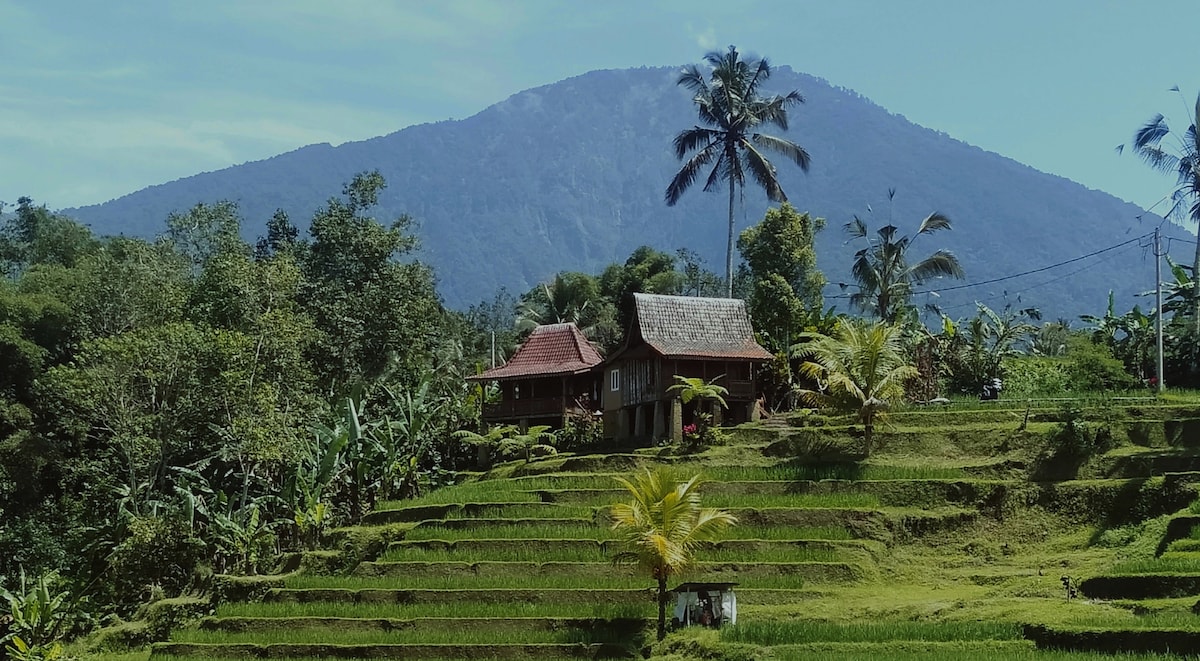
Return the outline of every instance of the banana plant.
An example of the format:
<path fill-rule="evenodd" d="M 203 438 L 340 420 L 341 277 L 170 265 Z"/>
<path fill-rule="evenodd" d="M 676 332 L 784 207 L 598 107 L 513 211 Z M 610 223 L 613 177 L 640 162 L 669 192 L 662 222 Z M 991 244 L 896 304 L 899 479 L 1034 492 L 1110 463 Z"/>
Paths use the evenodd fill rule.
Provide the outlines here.
<path fill-rule="evenodd" d="M 217 506 L 210 514 L 210 532 L 215 549 L 214 555 L 220 571 L 252 575 L 257 574 L 261 551 L 275 538 L 274 531 L 282 521 L 270 520 L 257 498 L 243 508 L 234 508 L 224 492 L 217 492 Z"/>
<path fill-rule="evenodd" d="M 20 653 L 49 649 L 64 633 L 63 629 L 70 614 L 64 606 L 69 595 L 67 591 L 55 592 L 52 588 L 58 577 L 54 572 L 43 575 L 34 581 L 30 581 L 23 570 L 20 574 L 18 592 L 11 592 L 0 587 L 0 600 L 5 604 L 8 616 L 11 620 L 8 628 L 9 632 L 0 643 L 12 643 Z M 21 640 L 20 645 L 14 642 L 18 636 Z"/>
<path fill-rule="evenodd" d="M 38 646 L 31 645 L 19 636 L 12 636 L 10 644 L 5 646 L 5 652 L 9 661 L 52 661 L 63 657 L 63 646 L 57 641 L 48 645 Z"/>
<path fill-rule="evenodd" d="M 326 500 L 332 485 L 343 469 L 344 463 L 343 451 L 350 439 L 350 434 L 341 423 L 332 428 L 322 425 L 313 426 L 305 451 L 285 487 L 285 499 L 292 510 L 297 536 L 303 546 L 312 550 L 318 545 L 324 524 L 330 515 L 330 509 Z"/>

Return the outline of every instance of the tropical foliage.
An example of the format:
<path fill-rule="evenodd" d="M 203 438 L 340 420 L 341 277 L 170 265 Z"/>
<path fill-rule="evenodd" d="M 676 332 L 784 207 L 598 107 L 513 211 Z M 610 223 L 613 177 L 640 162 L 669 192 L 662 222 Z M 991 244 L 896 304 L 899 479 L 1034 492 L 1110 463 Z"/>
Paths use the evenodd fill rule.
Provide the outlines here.
<path fill-rule="evenodd" d="M 1157 114 L 1135 132 L 1132 142 L 1132 150 L 1154 169 L 1176 177 L 1176 185 L 1170 196 L 1172 203 L 1164 216 L 1200 224 L 1200 133 L 1196 130 L 1200 122 L 1200 94 L 1195 103 L 1188 111 L 1184 129 L 1173 132 L 1163 114 Z M 1192 306 L 1188 313 L 1196 330 L 1200 333 L 1200 297 L 1193 297 Z M 1193 273 L 1200 273 L 1200 242 L 1194 252 Z M 1168 138 L 1173 139 L 1174 144 L 1163 144 Z M 1170 91 L 1182 94 L 1177 86 Z M 1123 150 L 1124 144 L 1117 149 Z"/>
<path fill-rule="evenodd" d="M 951 219 L 935 211 L 924 218 L 913 236 L 899 235 L 899 228 L 890 222 L 878 229 L 874 237 L 870 236 L 866 222 L 857 216 L 843 228 L 852 239 L 862 240 L 866 245 L 855 253 L 851 272 L 858 290 L 850 296 L 851 304 L 885 322 L 894 323 L 911 309 L 910 302 L 915 286 L 940 277 L 963 278 L 964 271 L 953 253 L 940 249 L 912 264 L 908 252 L 917 238 L 939 231 L 951 229 Z M 889 203 L 894 199 L 895 189 L 889 191 Z"/>
<path fill-rule="evenodd" d="M 828 405 L 855 410 L 864 425 L 864 451 L 868 456 L 872 449 L 874 425 L 877 417 L 904 396 L 904 382 L 919 375 L 917 369 L 909 363 L 903 350 L 901 334 L 898 327 L 879 322 L 869 324 L 844 318 L 839 322 L 830 336 L 813 335 L 809 341 L 793 346 L 793 354 L 806 360 L 800 367 L 800 373 L 816 384 L 816 388 L 804 388 L 800 393 L 803 400 L 816 405 Z"/>
<path fill-rule="evenodd" d="M 775 152 L 806 171 L 811 161 L 807 151 L 792 141 L 759 132 L 761 126 L 774 126 L 784 131 L 788 130 L 788 108 L 804 102 L 797 90 L 784 95 L 764 96 L 761 87 L 770 77 L 772 70 L 766 58 L 744 59 L 733 45 L 726 52 L 714 51 L 704 57 L 709 69 L 707 74 L 694 64 L 686 68 L 676 82 L 694 94 L 700 124 L 679 133 L 674 140 L 675 154 L 681 160 L 692 154 L 668 185 L 665 196 L 668 205 L 674 205 L 695 182 L 703 170 L 709 169 L 703 190 L 711 191 L 724 182 L 728 189 L 728 227 L 726 273 L 726 296 L 733 297 L 733 262 L 735 193 L 750 178 L 766 192 L 768 198 L 775 202 L 787 202 L 787 197 L 779 182 L 775 166 L 766 158 L 765 151 Z"/>
<path fill-rule="evenodd" d="M 633 563 L 650 575 L 656 584 L 658 609 L 657 636 L 660 641 L 665 637 L 668 581 L 686 571 L 692 564 L 697 547 L 737 522 L 736 517 L 723 510 L 702 507 L 700 493 L 701 479 L 698 474 L 684 482 L 676 482 L 662 470 L 654 471 L 647 469 L 630 479 L 613 478 L 630 493 L 631 500 L 611 506 L 612 530 L 618 534 L 626 550 L 614 556 L 614 563 Z"/>

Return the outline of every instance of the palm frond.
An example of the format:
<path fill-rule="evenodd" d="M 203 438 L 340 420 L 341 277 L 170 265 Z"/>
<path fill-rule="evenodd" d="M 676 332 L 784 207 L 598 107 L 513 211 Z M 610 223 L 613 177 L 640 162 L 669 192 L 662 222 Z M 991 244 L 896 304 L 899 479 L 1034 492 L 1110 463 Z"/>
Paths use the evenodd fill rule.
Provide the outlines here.
<path fill-rule="evenodd" d="M 1152 119 L 1139 129 L 1135 133 L 1133 141 L 1134 147 L 1139 151 L 1153 145 L 1157 145 L 1169 132 L 1169 128 L 1162 114 L 1156 114 Z"/>
<path fill-rule="evenodd" d="M 672 141 L 677 159 L 681 159 L 691 152 L 705 148 L 715 143 L 719 143 L 721 139 L 721 132 L 697 126 L 680 132 Z"/>
<path fill-rule="evenodd" d="M 714 157 L 720 153 L 718 144 L 714 143 L 701 150 L 688 160 L 671 181 L 665 193 L 665 200 L 669 206 L 674 206 L 689 187 L 693 184 L 700 169 L 711 162 Z"/>
<path fill-rule="evenodd" d="M 756 133 L 750 138 L 755 144 L 780 154 L 800 167 L 803 171 L 807 172 L 811 161 L 810 156 L 804 148 L 791 141 L 769 135 Z"/>
<path fill-rule="evenodd" d="M 698 66 L 693 64 L 685 67 L 676 81 L 677 85 L 684 87 L 693 93 L 708 92 L 709 88 L 708 82 L 705 76 Z"/>
<path fill-rule="evenodd" d="M 938 212 L 933 212 L 923 220 L 917 232 L 918 235 L 930 233 L 940 230 L 951 230 L 951 220 L 946 216 Z"/>
<path fill-rule="evenodd" d="M 756 182 L 765 192 L 770 201 L 781 203 L 787 201 L 787 197 L 779 184 L 776 169 L 750 142 L 743 141 L 741 145 L 745 155 L 745 161 L 748 169 Z"/>
<path fill-rule="evenodd" d="M 869 232 L 865 222 L 861 219 L 856 214 L 851 221 L 846 223 L 842 228 L 853 238 L 865 238 Z"/>
<path fill-rule="evenodd" d="M 951 252 L 944 250 L 938 250 L 908 270 L 909 281 L 919 284 L 936 277 L 952 277 L 958 279 L 963 278 L 965 274 L 958 260 Z"/>

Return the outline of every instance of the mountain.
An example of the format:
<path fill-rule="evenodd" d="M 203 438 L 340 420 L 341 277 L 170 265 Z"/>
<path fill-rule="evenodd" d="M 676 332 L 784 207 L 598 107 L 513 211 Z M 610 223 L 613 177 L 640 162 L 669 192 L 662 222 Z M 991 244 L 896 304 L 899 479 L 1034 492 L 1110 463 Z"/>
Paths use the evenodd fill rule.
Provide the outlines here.
<path fill-rule="evenodd" d="M 688 93 L 675 85 L 677 67 L 598 71 L 516 94 L 466 119 L 413 126 L 385 136 L 339 146 L 313 145 L 267 159 L 150 187 L 103 204 L 64 211 L 103 233 L 149 236 L 162 232 L 167 214 L 203 201 L 236 200 L 255 237 L 276 207 L 284 209 L 298 225 L 357 172 L 379 168 L 389 183 L 375 216 L 385 221 L 406 212 L 418 221 L 424 259 L 435 267 L 444 301 L 456 308 L 490 297 L 501 284 L 519 292 L 563 269 L 596 272 L 644 243 L 666 250 L 688 247 L 702 255 L 714 271 L 723 272 L 727 206 L 724 193 L 703 193 L 697 184 L 675 208 L 664 205 L 662 192 L 679 165 L 670 149 L 674 134 L 697 121 Z M 1070 260 L 1150 233 L 1158 219 L 1139 221 L 1141 208 L 914 124 L 855 93 L 781 66 L 770 81 L 769 92 L 801 91 L 807 102 L 792 111 L 789 138 L 806 147 L 813 159 L 810 174 L 778 161 L 783 187 L 796 207 L 829 220 L 818 241 L 819 263 L 832 283 L 847 281 L 853 251 L 841 226 L 856 214 L 865 215 L 873 231 L 891 218 L 904 234 L 914 232 L 922 218 L 936 209 L 952 218 L 954 229 L 915 241 L 914 255 L 948 247 L 958 255 L 970 282 L 982 282 Z M 1153 287 L 1153 262 L 1136 242 L 1094 257 L 1024 277 L 921 297 L 941 304 L 954 316 L 971 315 L 975 299 L 996 306 L 1039 306 L 1048 317 L 1102 313 L 1109 289 L 1115 290 L 1124 309 L 1136 302 L 1132 295 Z M 738 209 L 738 231 L 760 219 L 769 203 L 760 191 L 748 186 Z M 835 284 L 826 291 L 830 303 L 845 302 Z M 1188 238 L 1182 228 L 1167 226 L 1168 235 Z M 893 204 L 886 201 L 889 187 L 898 190 Z M 1188 245 L 1174 241 L 1186 260 Z"/>

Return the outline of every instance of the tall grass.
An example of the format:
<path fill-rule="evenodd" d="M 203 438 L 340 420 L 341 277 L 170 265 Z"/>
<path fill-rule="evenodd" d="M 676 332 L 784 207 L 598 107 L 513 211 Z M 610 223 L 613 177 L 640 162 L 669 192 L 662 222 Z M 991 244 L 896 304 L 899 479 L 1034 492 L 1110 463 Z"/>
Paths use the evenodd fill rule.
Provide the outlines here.
<path fill-rule="evenodd" d="M 709 493 L 704 495 L 703 503 L 707 507 L 726 508 L 730 507 L 761 508 L 781 507 L 786 508 L 829 508 L 868 509 L 880 507 L 880 502 L 877 496 L 870 494 L 852 493 L 802 494 Z"/>
<path fill-rule="evenodd" d="M 614 568 L 608 563 L 596 563 L 595 572 L 575 575 L 543 574 L 515 571 L 511 574 L 472 575 L 468 573 L 425 576 L 393 576 L 379 577 L 303 575 L 289 578 L 285 587 L 296 589 L 324 589 L 435 590 L 641 590 L 650 588 L 654 584 L 648 577 L 633 572 L 631 568 Z M 803 576 L 796 574 L 778 574 L 764 575 L 746 574 L 735 578 L 742 588 L 777 589 L 801 589 L 804 584 Z M 697 566 L 687 576 L 705 577 L 704 566 Z"/>
<path fill-rule="evenodd" d="M 589 618 L 607 619 L 648 617 L 654 613 L 654 604 L 648 599 L 645 604 L 627 604 L 602 602 L 588 603 L 526 603 L 522 602 L 494 603 L 468 601 L 444 603 L 402 604 L 390 603 L 344 603 L 322 602 L 303 603 L 283 602 L 243 602 L 222 604 L 215 613 L 219 617 L 253 617 L 276 618 L 305 617 L 335 617 L 381 619 L 401 619 L 451 617 L 520 617 Z"/>
<path fill-rule="evenodd" d="M 737 525 L 722 532 L 721 539 L 768 540 L 772 541 L 789 540 L 848 540 L 854 538 L 846 528 L 837 526 L 789 526 L 779 525 L 771 526 Z"/>
<path fill-rule="evenodd" d="M 870 622 L 834 623 L 802 620 L 776 621 L 746 622 L 720 630 L 722 640 L 763 645 L 782 645 L 812 642 L 856 642 L 923 641 L 933 642 L 979 640 L 1017 640 L 1022 638 L 1021 626 L 1015 623 L 954 621 L 950 622 Z"/>
<path fill-rule="evenodd" d="M 487 550 L 476 549 L 464 550 L 426 549 L 410 547 L 392 547 L 379 559 L 385 562 L 468 562 L 491 561 L 526 562 L 605 562 L 610 556 L 598 546 L 541 550 L 518 546 L 502 546 Z"/>
<path fill-rule="evenodd" d="M 573 548 L 536 550 L 518 547 L 503 546 L 490 549 L 471 549 L 461 550 L 427 549 L 408 547 L 392 547 L 379 559 L 384 562 L 465 562 L 469 563 L 485 561 L 514 562 L 591 562 L 604 563 L 610 560 L 611 554 L 598 546 Z M 695 553 L 698 562 L 768 562 L 835 562 L 845 560 L 843 554 L 831 549 L 813 549 L 784 546 L 771 546 L 749 553 L 740 550 L 700 549 Z"/>
<path fill-rule="evenodd" d="M 884 465 L 843 463 L 839 464 L 782 465 L 764 467 L 735 466 L 697 467 L 707 479 L 717 481 L 808 481 L 831 480 L 897 480 L 954 479 L 964 477 L 964 471 L 957 467 L 909 465 Z"/>
<path fill-rule="evenodd" d="M 601 525 L 573 523 L 567 524 L 531 523 L 517 524 L 483 524 L 465 528 L 450 528 L 434 525 L 423 525 L 406 533 L 405 539 L 410 541 L 433 540 L 455 541 L 460 540 L 509 540 L 532 539 L 610 539 L 614 535 L 609 528 Z"/>
<path fill-rule="evenodd" d="M 446 515 L 445 519 L 507 518 L 584 518 L 591 519 L 595 516 L 596 508 L 585 505 L 542 503 L 499 503 L 478 508 L 473 508 L 470 512 L 463 510 L 453 510 Z"/>
<path fill-rule="evenodd" d="M 381 645 L 410 644 L 452 644 L 475 645 L 530 643 L 564 643 L 625 642 L 629 636 L 603 629 L 594 630 L 582 629 L 540 630 L 491 628 L 482 631 L 456 625 L 451 619 L 442 628 L 420 627 L 415 629 L 371 630 L 341 629 L 330 627 L 298 627 L 241 632 L 230 632 L 190 629 L 176 631 L 171 638 L 175 642 L 267 645 L 276 644 Z"/>
<path fill-rule="evenodd" d="M 1041 650 L 1012 641 L 993 641 L 989 642 L 909 643 L 839 645 L 816 645 L 817 649 L 801 646 L 797 648 L 773 647 L 771 658 L 776 661 L 821 661 L 834 659 L 838 661 L 1096 661 L 1177 661 L 1190 657 L 1167 654 L 1116 652 L 1110 654 Z"/>
<path fill-rule="evenodd" d="M 1169 555 L 1165 554 L 1161 557 L 1153 559 L 1130 560 L 1117 563 L 1108 572 L 1113 575 L 1128 575 L 1166 573 L 1183 573 L 1187 574 L 1200 573 L 1200 554 L 1182 553 L 1177 555 Z"/>
<path fill-rule="evenodd" d="M 286 582 L 286 587 L 296 589 L 341 589 L 352 590 L 367 589 L 390 590 L 431 589 L 454 590 L 492 589 L 500 590 L 517 589 L 642 589 L 648 585 L 645 581 L 635 584 L 628 583 L 629 577 L 615 574 L 598 575 L 593 582 L 591 577 L 519 574 L 514 575 L 481 577 L 463 575 L 423 577 L 394 576 L 374 577 L 302 575 L 289 577 Z"/>

